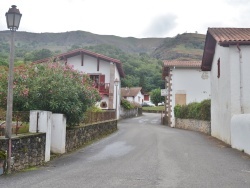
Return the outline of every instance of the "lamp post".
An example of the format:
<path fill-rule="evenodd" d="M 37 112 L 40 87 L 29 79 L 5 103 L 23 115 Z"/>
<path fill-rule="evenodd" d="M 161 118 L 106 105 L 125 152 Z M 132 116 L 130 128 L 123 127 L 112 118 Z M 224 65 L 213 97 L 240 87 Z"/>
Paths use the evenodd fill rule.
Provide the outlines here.
<path fill-rule="evenodd" d="M 18 9 L 17 10 L 15 5 L 11 5 L 13 6 L 9 9 L 9 11 L 5 14 L 6 18 L 8 30 L 9 28 L 11 32 L 10 52 L 9 72 L 8 79 L 8 88 L 7 103 L 6 122 L 6 126 L 5 137 L 9 139 L 8 157 L 7 162 L 7 173 L 10 173 L 11 169 L 10 170 L 11 160 L 11 145 L 12 123 L 13 100 L 13 90 L 14 70 L 14 42 L 15 32 L 19 27 L 20 22 L 22 14 L 21 15 Z"/>
<path fill-rule="evenodd" d="M 114 81 L 114 83 L 116 87 L 116 111 L 115 115 L 116 113 L 116 117 L 117 119 L 117 114 L 118 104 L 117 100 L 118 96 L 117 91 L 117 87 L 119 83 L 119 80 L 116 78 Z"/>

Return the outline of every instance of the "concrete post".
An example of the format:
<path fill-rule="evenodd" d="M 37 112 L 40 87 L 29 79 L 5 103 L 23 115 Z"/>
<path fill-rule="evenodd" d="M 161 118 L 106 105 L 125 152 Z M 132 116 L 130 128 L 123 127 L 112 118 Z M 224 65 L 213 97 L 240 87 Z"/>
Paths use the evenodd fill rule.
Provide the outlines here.
<path fill-rule="evenodd" d="M 51 139 L 51 151 L 54 153 L 62 154 L 65 153 L 66 134 L 66 117 L 63 115 L 65 114 L 52 114 L 52 122 Z"/>
<path fill-rule="evenodd" d="M 45 155 L 45 162 L 50 161 L 50 156 L 51 138 L 51 132 L 52 116 L 52 112 L 47 111 L 43 111 L 33 110 L 35 111 L 30 111 L 30 123 L 29 132 L 34 133 L 36 133 L 41 132 L 46 133 L 46 138 Z"/>

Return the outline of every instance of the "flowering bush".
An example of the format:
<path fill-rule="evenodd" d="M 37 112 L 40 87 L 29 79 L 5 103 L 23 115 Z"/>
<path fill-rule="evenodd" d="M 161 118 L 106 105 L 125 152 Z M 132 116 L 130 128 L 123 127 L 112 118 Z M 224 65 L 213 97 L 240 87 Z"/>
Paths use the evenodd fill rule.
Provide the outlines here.
<path fill-rule="evenodd" d="M 36 64 L 24 65 L 15 68 L 14 84 L 13 89 L 13 110 L 16 111 L 42 110 L 51 111 L 54 113 L 62 113 L 66 115 L 68 124 L 71 125 L 77 125 L 82 120 L 83 114 L 87 109 L 101 99 L 98 91 L 92 86 L 92 82 L 87 75 L 73 69 L 73 67 L 69 65 L 63 65 L 57 62 L 57 63 Z M 6 108 L 7 100 L 6 102 L 7 90 L 7 71 L 3 69 L 0 69 L 0 107 Z"/>

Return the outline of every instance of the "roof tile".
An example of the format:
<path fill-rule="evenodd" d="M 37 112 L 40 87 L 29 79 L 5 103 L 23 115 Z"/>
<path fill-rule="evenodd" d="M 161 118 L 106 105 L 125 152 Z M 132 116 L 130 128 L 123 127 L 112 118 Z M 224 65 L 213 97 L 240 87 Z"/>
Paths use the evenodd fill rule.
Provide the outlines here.
<path fill-rule="evenodd" d="M 121 88 L 121 96 L 124 97 L 134 97 L 135 96 L 141 91 L 142 87 L 135 87 L 131 88 L 125 87 L 127 88 Z"/>
<path fill-rule="evenodd" d="M 164 67 L 175 67 L 190 68 L 188 67 L 194 68 L 201 67 L 201 61 L 171 61 L 166 60 L 162 61 L 164 62 Z"/>
<path fill-rule="evenodd" d="M 208 33 L 210 33 L 217 42 L 222 45 L 225 44 L 230 45 L 228 44 L 239 43 L 250 42 L 250 28 L 208 28 Z"/>

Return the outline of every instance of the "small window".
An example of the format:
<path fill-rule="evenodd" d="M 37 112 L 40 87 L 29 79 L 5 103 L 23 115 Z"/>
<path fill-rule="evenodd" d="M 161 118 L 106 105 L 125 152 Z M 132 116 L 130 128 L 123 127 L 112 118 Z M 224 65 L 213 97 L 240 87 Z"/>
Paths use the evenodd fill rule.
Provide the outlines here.
<path fill-rule="evenodd" d="M 217 77 L 220 78 L 220 57 L 217 62 L 217 69 L 218 73 L 217 71 Z"/>

